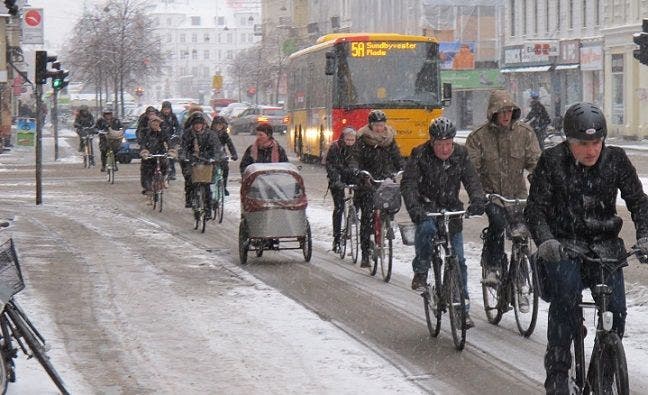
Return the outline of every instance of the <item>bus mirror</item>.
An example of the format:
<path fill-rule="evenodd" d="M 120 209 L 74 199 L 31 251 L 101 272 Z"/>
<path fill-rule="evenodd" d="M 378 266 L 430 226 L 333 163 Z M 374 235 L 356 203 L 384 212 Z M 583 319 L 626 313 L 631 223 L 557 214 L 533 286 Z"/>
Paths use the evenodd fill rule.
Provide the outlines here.
<path fill-rule="evenodd" d="M 326 52 L 326 59 L 325 74 L 328 75 L 334 75 L 335 71 L 336 56 L 334 52 L 332 51 L 328 51 L 330 52 Z"/>
<path fill-rule="evenodd" d="M 442 102 L 443 106 L 447 107 L 451 104 L 452 94 L 452 84 L 450 83 L 443 83 L 442 88 L 443 92 L 442 93 Z"/>

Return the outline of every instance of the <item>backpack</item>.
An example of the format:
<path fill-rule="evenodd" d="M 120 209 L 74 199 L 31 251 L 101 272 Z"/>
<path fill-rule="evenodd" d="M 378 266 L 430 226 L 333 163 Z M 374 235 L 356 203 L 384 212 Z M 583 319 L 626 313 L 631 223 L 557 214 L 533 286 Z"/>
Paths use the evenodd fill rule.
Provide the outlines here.
<path fill-rule="evenodd" d="M 380 209 L 384 210 L 390 214 L 395 214 L 400 210 L 401 202 L 400 185 L 390 180 L 386 180 L 380 184 L 380 185 L 374 194 L 374 209 Z"/>

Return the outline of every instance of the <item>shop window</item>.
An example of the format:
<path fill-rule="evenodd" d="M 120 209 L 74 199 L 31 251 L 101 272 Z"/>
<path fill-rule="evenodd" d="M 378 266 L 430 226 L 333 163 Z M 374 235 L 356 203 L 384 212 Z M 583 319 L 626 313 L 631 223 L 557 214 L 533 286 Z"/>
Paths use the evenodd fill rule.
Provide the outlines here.
<path fill-rule="evenodd" d="M 623 54 L 612 54 L 611 57 L 612 97 L 612 109 L 611 113 L 612 117 L 612 124 L 623 125 L 624 123 L 624 58 Z"/>

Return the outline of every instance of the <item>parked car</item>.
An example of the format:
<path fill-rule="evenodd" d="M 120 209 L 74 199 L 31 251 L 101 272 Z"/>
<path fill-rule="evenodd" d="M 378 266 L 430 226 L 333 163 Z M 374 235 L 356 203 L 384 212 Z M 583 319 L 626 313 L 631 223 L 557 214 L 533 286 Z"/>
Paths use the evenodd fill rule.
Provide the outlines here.
<path fill-rule="evenodd" d="M 228 105 L 221 110 L 219 114 L 224 117 L 228 120 L 228 122 L 235 118 L 239 116 L 242 112 L 251 107 L 249 104 L 236 102 L 237 103 L 232 103 Z"/>
<path fill-rule="evenodd" d="M 128 126 L 124 131 L 124 135 L 123 137 L 121 146 L 119 150 L 116 155 L 116 157 L 119 163 L 126 164 L 130 163 L 134 159 L 139 158 L 140 147 L 137 141 L 136 132 L 137 120 Z"/>
<path fill-rule="evenodd" d="M 186 109 L 176 114 L 181 128 L 184 124 L 188 115 L 188 109 L 187 111 Z M 208 128 L 211 125 L 212 119 L 211 113 L 205 112 L 205 108 L 203 108 L 203 113 L 206 119 Z M 206 106 L 202 106 L 200 107 L 204 107 Z"/>
<path fill-rule="evenodd" d="M 236 118 L 230 120 L 229 125 L 230 134 L 248 133 L 252 134 L 256 134 L 256 124 L 263 122 L 268 123 L 272 126 L 275 133 L 286 133 L 287 129 L 287 119 L 285 111 L 281 107 L 267 106 L 255 106 L 247 109 L 241 113 L 241 115 Z"/>

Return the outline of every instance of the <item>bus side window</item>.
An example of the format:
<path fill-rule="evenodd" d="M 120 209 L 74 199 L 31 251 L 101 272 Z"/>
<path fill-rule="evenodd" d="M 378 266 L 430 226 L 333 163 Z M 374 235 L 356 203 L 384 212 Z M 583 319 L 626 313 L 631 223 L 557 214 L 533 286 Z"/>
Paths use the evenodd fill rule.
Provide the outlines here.
<path fill-rule="evenodd" d="M 333 51 L 329 51 L 325 53 L 326 59 L 325 74 L 328 75 L 334 75 L 335 71 L 336 60 L 336 56 L 334 52 Z"/>

